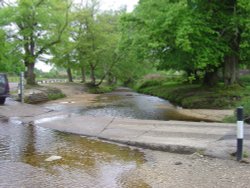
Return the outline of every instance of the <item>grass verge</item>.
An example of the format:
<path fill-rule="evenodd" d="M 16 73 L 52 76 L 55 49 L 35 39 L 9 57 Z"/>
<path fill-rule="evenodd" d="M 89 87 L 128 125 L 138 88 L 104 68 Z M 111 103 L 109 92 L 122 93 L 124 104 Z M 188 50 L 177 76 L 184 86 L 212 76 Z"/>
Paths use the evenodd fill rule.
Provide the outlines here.
<path fill-rule="evenodd" d="M 229 87 L 225 87 L 222 83 L 215 87 L 208 87 L 202 86 L 198 84 L 185 84 L 178 82 L 171 82 L 164 80 L 144 80 L 138 84 L 135 88 L 135 90 L 141 93 L 147 94 L 160 97 L 168 100 L 174 104 L 185 108 L 192 109 L 234 109 L 239 106 L 244 106 L 245 117 L 250 117 L 250 86 L 243 87 L 238 85 L 234 85 Z M 226 117 L 224 122 L 235 122 L 235 117 Z"/>
<path fill-rule="evenodd" d="M 114 85 L 108 85 L 104 84 L 99 86 L 93 86 L 89 84 L 86 84 L 87 90 L 89 93 L 96 94 L 107 93 L 112 91 L 117 87 Z"/>

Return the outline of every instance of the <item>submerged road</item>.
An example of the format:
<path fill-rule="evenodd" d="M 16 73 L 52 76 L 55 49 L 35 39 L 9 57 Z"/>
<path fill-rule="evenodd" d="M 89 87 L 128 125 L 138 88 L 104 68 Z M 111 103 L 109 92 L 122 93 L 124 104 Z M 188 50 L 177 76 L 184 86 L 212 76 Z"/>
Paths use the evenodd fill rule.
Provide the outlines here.
<path fill-rule="evenodd" d="M 82 115 L 49 110 L 40 106 L 31 105 L 18 103 L 9 99 L 5 105 L 0 107 L 0 116 L 6 118 L 13 118 L 23 122 L 23 124 L 32 124 L 65 132 L 74 133 L 87 136 L 124 144 L 145 148 L 176 153 L 194 153 L 196 152 L 210 156 L 222 158 L 232 158 L 231 154 L 235 152 L 236 148 L 236 125 L 234 124 L 213 123 L 197 122 L 171 121 L 143 120 L 129 119 L 123 118 L 96 116 L 84 116 Z M 250 129 L 249 125 L 245 125 L 245 130 L 244 151 L 250 152 Z"/>

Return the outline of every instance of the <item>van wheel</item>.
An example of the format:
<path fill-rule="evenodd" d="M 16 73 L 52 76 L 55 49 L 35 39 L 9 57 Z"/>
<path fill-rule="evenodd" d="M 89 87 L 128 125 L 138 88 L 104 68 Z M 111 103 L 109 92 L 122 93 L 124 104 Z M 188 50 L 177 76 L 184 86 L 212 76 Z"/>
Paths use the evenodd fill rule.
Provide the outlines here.
<path fill-rule="evenodd" d="M 5 98 L 0 98 L 0 104 L 4 104 L 5 102 Z"/>

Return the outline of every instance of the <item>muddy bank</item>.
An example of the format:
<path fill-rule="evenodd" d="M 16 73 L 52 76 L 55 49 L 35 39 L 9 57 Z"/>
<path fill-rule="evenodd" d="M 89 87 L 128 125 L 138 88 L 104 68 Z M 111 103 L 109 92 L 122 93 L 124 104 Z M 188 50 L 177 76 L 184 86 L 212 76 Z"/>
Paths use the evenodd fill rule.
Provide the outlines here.
<path fill-rule="evenodd" d="M 234 115 L 234 111 L 232 110 L 220 110 L 202 109 L 183 109 L 179 108 L 181 109 L 176 109 L 175 113 L 180 114 L 180 116 L 184 116 L 189 117 L 192 119 L 199 119 L 208 122 L 223 122 L 223 119 L 229 116 L 233 116 Z"/>

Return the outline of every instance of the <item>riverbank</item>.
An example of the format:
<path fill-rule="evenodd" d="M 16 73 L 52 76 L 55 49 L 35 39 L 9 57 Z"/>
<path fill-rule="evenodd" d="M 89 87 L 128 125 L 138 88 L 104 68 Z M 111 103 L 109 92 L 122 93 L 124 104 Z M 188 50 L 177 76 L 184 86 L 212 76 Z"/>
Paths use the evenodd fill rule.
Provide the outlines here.
<path fill-rule="evenodd" d="M 226 117 L 235 115 L 234 114 L 234 110 L 225 110 L 203 109 L 195 109 L 173 108 L 169 108 L 168 107 L 164 105 L 157 106 L 157 108 L 161 109 L 167 108 L 169 109 L 166 109 L 168 112 L 172 117 L 176 117 L 175 119 L 185 120 L 196 121 L 217 122 L 222 122 Z M 84 84 L 80 83 L 60 83 L 58 84 L 54 84 L 44 85 L 47 86 L 51 86 L 60 90 L 66 95 L 66 98 L 60 99 L 57 100 L 58 103 L 68 103 L 81 104 L 84 106 L 89 107 L 93 106 L 93 102 L 96 103 L 97 98 L 100 98 L 101 94 L 92 94 L 88 92 L 87 93 L 87 89 Z M 105 105 L 105 101 L 99 101 L 99 104 L 94 104 L 97 105 Z"/>
<path fill-rule="evenodd" d="M 136 89 L 138 92 L 151 95 L 160 97 L 164 99 L 168 100 L 173 103 L 184 108 L 191 109 L 231 109 L 240 104 L 246 98 L 250 98 L 250 92 L 249 94 L 250 89 L 246 87 L 244 88 L 240 86 L 224 87 L 225 86 L 209 87 L 202 86 L 198 84 L 182 84 L 175 82 L 169 82 L 153 80 L 147 80 L 137 86 Z"/>
<path fill-rule="evenodd" d="M 168 82 L 161 80 L 145 80 L 135 87 L 138 92 L 151 95 L 153 96 L 157 96 L 170 101 L 172 103 L 182 107 L 190 110 L 184 110 L 184 113 L 190 113 L 191 109 L 206 109 L 215 110 L 214 116 L 216 115 L 218 110 L 228 111 L 229 113 L 225 114 L 224 119 L 219 119 L 227 122 L 235 122 L 236 120 L 234 117 L 233 111 L 239 106 L 243 106 L 245 111 L 245 121 L 248 121 L 250 114 L 250 87 L 246 85 L 245 87 L 239 86 L 235 86 L 227 87 L 220 85 L 213 87 L 207 87 L 196 84 L 181 84 L 178 82 Z M 205 114 L 210 111 L 204 110 Z M 198 110 L 194 110 L 195 114 Z"/>
<path fill-rule="evenodd" d="M 25 93 L 25 101 L 29 103 L 39 103 L 57 99 L 63 98 L 62 101 L 67 100 L 68 102 L 73 101 L 77 101 L 77 103 L 81 103 L 87 106 L 91 105 L 96 98 L 101 95 L 92 93 L 99 93 L 96 89 L 89 92 L 89 88 L 85 84 L 79 83 L 52 83 L 48 84 L 44 84 L 33 88 L 26 88 Z M 224 109 L 220 110 L 220 108 L 216 109 L 201 109 L 198 104 L 194 102 L 193 105 L 198 108 L 188 109 L 184 108 L 167 109 L 168 113 L 170 113 L 178 119 L 183 120 L 197 121 L 216 122 L 224 122 L 225 119 L 229 119 L 230 120 L 225 122 L 235 122 L 233 109 Z M 178 89 L 182 88 L 187 90 L 191 87 L 186 85 L 175 87 L 175 84 L 171 83 L 163 86 L 155 84 L 155 81 L 153 81 L 154 85 L 145 84 L 137 88 L 139 92 L 151 95 L 158 96 L 162 98 L 168 98 L 168 96 L 172 96 L 174 101 L 178 100 L 180 93 Z M 188 95 L 187 99 L 192 98 L 192 93 L 188 93 L 187 91 L 182 91 L 184 92 L 183 96 L 187 94 Z M 164 106 L 158 106 L 158 108 L 167 108 Z M 195 98 L 198 94 L 193 92 Z M 201 100 L 207 99 L 203 96 Z M 198 86 L 193 86 L 192 85 L 193 89 Z M 209 94 L 209 91 L 204 92 Z M 109 88 L 107 91 L 111 90 Z M 17 92 L 16 90 L 12 92 Z M 103 91 L 103 88 L 100 90 Z"/>

